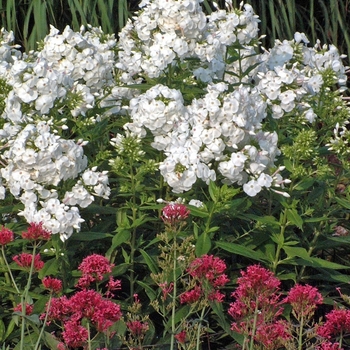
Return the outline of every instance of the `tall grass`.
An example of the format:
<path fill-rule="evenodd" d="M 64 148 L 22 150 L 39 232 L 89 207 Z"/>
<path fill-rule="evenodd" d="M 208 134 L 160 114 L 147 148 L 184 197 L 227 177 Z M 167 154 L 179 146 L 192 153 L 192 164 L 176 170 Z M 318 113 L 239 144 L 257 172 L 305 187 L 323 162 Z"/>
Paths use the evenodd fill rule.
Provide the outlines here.
<path fill-rule="evenodd" d="M 48 32 L 50 23 L 61 30 L 68 24 L 75 30 L 79 30 L 80 26 L 89 24 L 102 27 L 105 32 L 112 33 L 118 33 L 124 26 L 127 20 L 138 7 L 139 0 L 0 0 L 0 25 L 8 30 L 14 31 L 17 40 L 26 50 L 35 49 L 39 41 L 43 39 Z M 303 32 L 309 37 L 310 41 L 314 43 L 318 37 L 323 43 L 332 43 L 338 47 L 341 52 L 350 56 L 350 0 L 246 0 L 247 3 L 251 4 L 261 20 L 261 33 L 267 35 L 263 43 L 267 47 L 271 46 L 276 39 L 291 39 L 296 31 Z M 212 0 L 204 0 L 203 7 L 207 13 L 215 8 Z M 241 0 L 232 0 L 234 7 L 239 7 Z M 226 0 L 217 0 L 220 7 L 224 6 Z"/>

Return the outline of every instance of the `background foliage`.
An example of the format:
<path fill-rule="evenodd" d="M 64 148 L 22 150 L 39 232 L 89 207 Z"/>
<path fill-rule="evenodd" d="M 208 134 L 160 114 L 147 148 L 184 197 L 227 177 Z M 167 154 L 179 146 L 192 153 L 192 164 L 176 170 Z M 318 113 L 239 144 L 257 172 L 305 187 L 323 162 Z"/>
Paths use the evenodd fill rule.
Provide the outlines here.
<path fill-rule="evenodd" d="M 37 42 L 43 39 L 49 31 L 49 24 L 53 25 L 57 28 L 63 30 L 66 25 L 70 25 L 74 31 L 78 31 L 81 25 L 101 26 L 105 33 L 118 33 L 124 26 L 127 20 L 138 8 L 139 0 L 95 0 L 91 1 L 81 0 L 63 0 L 59 1 L 51 0 L 44 1 L 40 0 L 27 1 L 23 0 L 0 0 L 0 26 L 13 31 L 19 43 L 27 51 L 36 48 Z M 263 43 L 265 47 L 272 47 L 276 38 L 292 40 L 293 34 L 297 31 L 306 33 L 310 41 L 314 42 L 319 39 L 324 43 L 333 43 L 341 52 L 350 56 L 350 30 L 348 24 L 350 20 L 350 0 L 340 0 L 248 0 L 245 2 L 252 5 L 261 20 L 261 33 L 266 34 Z M 208 13 L 214 8 L 213 1 L 205 0 L 203 5 Z M 233 6 L 238 7 L 241 0 L 232 0 Z M 223 0 L 216 1 L 221 8 L 225 5 Z"/>

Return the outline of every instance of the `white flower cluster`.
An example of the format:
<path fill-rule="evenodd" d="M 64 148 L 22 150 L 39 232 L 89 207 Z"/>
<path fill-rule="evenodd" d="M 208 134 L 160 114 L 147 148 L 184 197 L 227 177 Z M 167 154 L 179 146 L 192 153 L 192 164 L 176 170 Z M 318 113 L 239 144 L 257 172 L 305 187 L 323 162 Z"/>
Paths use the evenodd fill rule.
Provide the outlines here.
<path fill-rule="evenodd" d="M 277 133 L 263 130 L 264 120 L 269 113 L 275 120 L 293 113 L 302 117 L 305 122 L 313 122 L 317 117 L 309 101 L 321 91 L 324 71 L 331 70 L 334 82 L 344 86 L 346 79 L 342 58 L 334 47 L 307 47 L 308 41 L 304 34 L 296 33 L 293 41 L 277 41 L 273 49 L 258 53 L 258 18 L 250 5 L 246 4 L 235 10 L 227 0 L 227 10 L 218 10 L 206 17 L 203 13 L 199 0 L 180 0 L 176 1 L 146 0 L 141 2 L 142 9 L 135 18 L 126 25 L 120 35 L 117 67 L 120 71 L 120 82 L 130 84 L 173 74 L 173 67 L 186 67 L 189 79 L 206 84 L 206 93 L 200 98 L 187 101 L 179 90 L 160 84 L 152 87 L 144 93 L 130 100 L 129 110 L 131 122 L 124 126 L 134 135 L 141 138 L 149 131 L 153 136 L 152 147 L 164 153 L 165 158 L 158 169 L 176 194 L 190 190 L 195 182 L 200 179 L 207 183 L 218 178 L 228 184 L 236 183 L 243 186 L 243 190 L 250 196 L 254 196 L 264 188 L 269 188 L 286 196 L 288 194 L 275 190 L 290 181 L 281 177 L 280 170 L 273 165 L 279 153 Z"/>
<path fill-rule="evenodd" d="M 107 36 L 102 43 L 103 33 L 96 29 L 75 34 L 68 26 L 61 35 L 54 27 L 44 41 L 42 51 L 22 55 L 10 45 L 13 38 L 10 34 L 3 30 L 1 34 L 0 60 L 0 83 L 3 89 L 8 89 L 8 93 L 3 98 L 2 120 L 0 132 L 0 138 L 3 151 L 1 155 L 0 186 L 0 200 L 5 198 L 7 190 L 24 204 L 24 209 L 19 213 L 29 222 L 42 222 L 45 228 L 60 236 L 62 240 L 67 239 L 75 230 L 79 231 L 82 220 L 77 206 L 84 208 L 91 204 L 96 195 L 107 199 L 110 191 L 106 172 L 97 172 L 96 168 L 88 169 L 88 164 L 83 147 L 88 142 L 81 140 L 65 139 L 61 130 L 67 130 L 66 119 L 62 117 L 63 112 L 71 111 L 71 118 L 80 117 L 84 118 L 87 111 L 94 106 L 96 97 L 103 100 L 106 88 L 113 86 L 113 69 L 115 62 L 113 49 L 116 44 L 115 38 Z M 61 190 L 70 186 L 64 184 L 68 179 L 72 190 Z"/>
<path fill-rule="evenodd" d="M 298 116 L 303 123 L 312 123 L 318 119 L 313 107 L 321 94 L 325 80 L 330 79 L 339 86 L 344 86 L 346 79 L 342 58 L 334 46 L 307 46 L 308 41 L 304 34 L 296 33 L 293 40 L 277 41 L 272 49 L 259 52 L 258 19 L 250 5 L 242 3 L 239 9 L 234 9 L 228 0 L 226 10 L 218 9 L 208 16 L 203 13 L 200 0 L 143 0 L 138 15 L 130 20 L 119 35 L 119 41 L 95 28 L 74 32 L 68 26 L 61 34 L 53 26 L 38 52 L 23 54 L 12 44 L 13 34 L 2 30 L 0 36 L 0 138 L 1 142 L 0 199 L 4 199 L 9 192 L 24 204 L 22 214 L 27 221 L 42 221 L 45 227 L 66 240 L 82 223 L 78 207 L 88 207 L 97 195 L 106 199 L 110 194 L 107 173 L 88 168 L 88 163 L 83 151 L 87 141 L 72 139 L 67 130 L 73 119 L 91 125 L 114 114 L 129 114 L 130 122 L 124 125 L 125 133 L 142 141 L 146 135 L 152 137 L 151 146 L 162 153 L 163 160 L 159 166 L 160 173 L 176 194 L 190 190 L 198 180 L 208 183 L 215 180 L 240 185 L 248 196 L 256 196 L 264 187 L 288 196 L 279 190 L 289 181 L 281 176 L 282 167 L 275 167 L 276 158 L 280 153 L 277 134 L 266 127 L 266 116 L 278 119 Z M 138 91 L 126 85 L 148 82 L 143 90 Z M 116 148 L 124 136 L 120 134 L 111 140 Z M 106 111 L 101 115 L 91 115 L 94 107 Z M 179 76 L 185 78 L 174 83 Z"/>

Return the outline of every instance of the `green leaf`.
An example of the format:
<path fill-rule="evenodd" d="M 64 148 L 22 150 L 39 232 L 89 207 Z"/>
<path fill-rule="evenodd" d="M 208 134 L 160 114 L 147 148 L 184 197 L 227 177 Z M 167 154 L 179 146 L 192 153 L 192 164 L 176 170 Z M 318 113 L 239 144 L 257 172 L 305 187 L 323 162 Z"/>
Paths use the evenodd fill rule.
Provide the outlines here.
<path fill-rule="evenodd" d="M 4 338 L 6 330 L 5 324 L 4 323 L 2 319 L 0 319 L 0 341 L 2 341 L 6 338 Z"/>
<path fill-rule="evenodd" d="M 130 241 L 131 235 L 130 231 L 126 229 L 122 229 L 116 233 L 112 240 L 111 250 L 112 249 L 114 249 L 124 243 L 126 243 Z"/>
<path fill-rule="evenodd" d="M 45 276 L 55 276 L 58 272 L 59 267 L 58 265 L 59 263 L 56 257 L 45 262 L 44 266 L 39 272 L 39 278 L 41 279 Z"/>
<path fill-rule="evenodd" d="M 150 270 L 153 274 L 157 274 L 159 272 L 157 263 L 155 261 L 147 252 L 142 249 L 139 250 L 145 261 Z"/>
<path fill-rule="evenodd" d="M 9 336 L 13 331 L 16 325 L 16 320 L 13 318 L 12 318 L 6 330 L 6 332 L 4 338 L 5 339 L 7 339 Z"/>
<path fill-rule="evenodd" d="M 43 339 L 46 345 L 51 349 L 57 349 L 57 347 L 60 342 L 54 335 L 48 332 L 44 331 L 43 335 Z"/>
<path fill-rule="evenodd" d="M 214 181 L 210 181 L 208 188 L 209 192 L 211 198 L 214 203 L 217 203 L 219 199 L 219 194 L 220 190 L 216 185 Z"/>
<path fill-rule="evenodd" d="M 342 206 L 343 207 L 347 209 L 350 209 L 350 201 L 346 200 L 346 199 L 335 197 L 336 202 Z"/>
<path fill-rule="evenodd" d="M 174 320 L 175 324 L 180 322 L 182 320 L 187 316 L 188 316 L 189 310 L 190 309 L 189 305 L 185 305 L 182 307 L 178 308 L 175 314 Z M 172 319 L 170 318 L 167 323 L 166 325 L 167 329 L 171 329 L 171 325 Z"/>
<path fill-rule="evenodd" d="M 335 263 L 319 258 L 314 257 L 310 257 L 307 259 L 298 259 L 298 264 L 317 268 L 323 268 L 335 270 L 344 269 L 350 269 L 350 267 Z"/>
<path fill-rule="evenodd" d="M 68 239 L 71 241 L 91 241 L 104 239 L 113 237 L 113 235 L 109 233 L 91 232 L 77 232 L 79 233 L 75 233 Z"/>
<path fill-rule="evenodd" d="M 191 205 L 187 206 L 189 207 L 191 215 L 195 217 L 205 218 L 209 216 L 209 214 L 206 208 L 206 207 L 199 208 Z"/>
<path fill-rule="evenodd" d="M 203 232 L 198 238 L 196 244 L 195 252 L 197 257 L 199 257 L 203 255 L 208 253 L 211 248 L 211 240 L 207 232 Z"/>
<path fill-rule="evenodd" d="M 315 180 L 312 178 L 305 177 L 305 178 L 298 183 L 294 186 L 294 189 L 300 191 L 306 190 L 312 186 L 314 184 Z"/>
<path fill-rule="evenodd" d="M 292 208 L 288 208 L 287 211 L 287 219 L 293 224 L 302 230 L 303 222 L 302 218 L 301 218 L 296 209 Z"/>
<path fill-rule="evenodd" d="M 138 283 L 145 291 L 148 297 L 151 301 L 155 300 L 157 296 L 156 292 L 150 287 L 150 285 L 142 281 L 137 281 L 137 285 Z"/>
<path fill-rule="evenodd" d="M 261 223 L 268 225 L 274 226 L 276 227 L 280 227 L 280 224 L 274 216 L 260 216 L 252 214 L 243 214 L 245 215 L 241 218 L 246 218 L 250 220 L 254 220 Z"/>
<path fill-rule="evenodd" d="M 266 257 L 263 253 L 259 251 L 255 251 L 242 245 L 233 243 L 225 242 L 216 242 L 215 244 L 217 247 L 222 249 L 228 252 L 242 256 L 255 260 L 262 262 L 266 262 L 268 261 Z"/>
<path fill-rule="evenodd" d="M 288 258 L 299 257 L 306 259 L 309 259 L 310 257 L 308 253 L 305 248 L 299 247 L 293 247 L 285 245 L 282 248 L 285 252 L 287 254 Z"/>

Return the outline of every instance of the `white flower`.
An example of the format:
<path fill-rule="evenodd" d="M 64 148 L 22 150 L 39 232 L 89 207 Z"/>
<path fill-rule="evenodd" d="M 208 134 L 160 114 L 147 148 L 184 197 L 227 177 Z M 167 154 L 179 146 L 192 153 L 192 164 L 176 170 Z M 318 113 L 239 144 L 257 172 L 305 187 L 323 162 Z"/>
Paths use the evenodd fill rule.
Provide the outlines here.
<path fill-rule="evenodd" d="M 261 185 L 257 182 L 259 181 L 254 180 L 250 180 L 250 181 L 243 185 L 243 189 L 246 194 L 252 197 L 257 196 L 255 195 L 261 191 Z"/>

